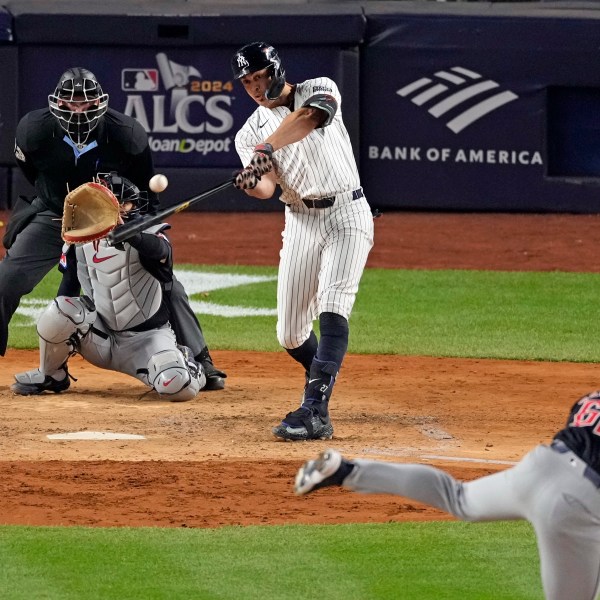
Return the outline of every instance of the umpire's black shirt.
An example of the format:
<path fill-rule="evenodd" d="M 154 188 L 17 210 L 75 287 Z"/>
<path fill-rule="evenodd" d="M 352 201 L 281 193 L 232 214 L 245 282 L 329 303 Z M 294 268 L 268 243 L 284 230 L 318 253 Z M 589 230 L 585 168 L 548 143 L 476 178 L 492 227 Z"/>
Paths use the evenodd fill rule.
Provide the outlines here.
<path fill-rule="evenodd" d="M 80 150 L 65 140 L 66 134 L 61 128 L 56 118 L 45 108 L 30 112 L 21 119 L 17 127 L 15 146 L 15 155 L 17 163 L 30 183 L 35 186 L 36 192 L 47 208 L 59 215 L 63 212 L 64 199 L 68 191 L 92 180 L 99 173 L 115 171 L 132 181 L 140 190 L 148 191 L 148 183 L 153 174 L 153 163 L 147 135 L 140 123 L 133 118 L 109 108 L 87 140 L 87 145 Z M 149 193 L 150 200 L 155 204 L 156 195 Z"/>

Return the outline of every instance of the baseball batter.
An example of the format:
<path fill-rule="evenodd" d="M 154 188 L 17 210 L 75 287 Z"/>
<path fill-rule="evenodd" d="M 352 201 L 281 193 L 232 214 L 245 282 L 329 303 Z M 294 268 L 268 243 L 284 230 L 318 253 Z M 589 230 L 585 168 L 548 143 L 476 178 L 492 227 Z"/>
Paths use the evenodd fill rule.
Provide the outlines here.
<path fill-rule="evenodd" d="M 273 430 L 274 435 L 285 440 L 330 439 L 334 433 L 327 405 L 348 346 L 348 322 L 368 255 L 373 243 L 373 217 L 362 188 L 348 133 L 342 120 L 341 97 L 335 82 L 325 76 L 295 84 L 287 83 L 277 50 L 265 42 L 254 42 L 243 47 L 234 54 L 231 63 L 233 74 L 258 106 L 235 137 L 236 149 L 245 168 L 236 175 L 235 186 L 253 197 L 268 199 L 274 195 L 278 184 L 281 190 L 280 200 L 285 203 L 285 224 L 279 269 L 277 297 L 278 312 L 277 331 L 278 341 L 294 359 L 305 368 L 305 386 L 300 407 L 286 416 Z M 320 341 L 313 332 L 313 321 L 319 318 Z"/>
<path fill-rule="evenodd" d="M 306 462 L 296 475 L 295 488 L 296 494 L 303 495 L 326 486 L 340 485 L 357 492 L 395 494 L 429 504 L 467 521 L 528 520 L 534 527 L 538 542 L 543 586 L 547 600 L 593 600 L 600 591 L 600 391 L 595 391 L 578 400 L 571 409 L 566 427 L 557 432 L 551 445 L 539 445 L 529 452 L 515 467 L 466 483 L 457 481 L 446 472 L 426 465 L 390 463 L 363 459 L 346 460 L 335 450 L 326 450 L 317 459 Z"/>
<path fill-rule="evenodd" d="M 158 394 L 172 401 L 192 400 L 206 383 L 204 369 L 194 359 L 190 348 L 176 345 L 176 337 L 168 322 L 169 314 L 161 283 L 172 278 L 172 254 L 170 245 L 163 232 L 169 225 L 160 224 L 136 235 L 119 247 L 109 246 L 104 238 L 72 247 L 70 252 L 66 251 L 61 262 L 64 270 L 75 268 L 84 293 L 81 297 L 59 296 L 51 302 L 38 321 L 37 328 L 40 339 L 40 368 L 15 375 L 16 382 L 11 389 L 20 395 L 37 395 L 47 391 L 58 393 L 70 387 L 67 359 L 76 352 L 98 367 L 129 374 L 156 390 Z M 127 179 L 113 173 L 104 175 L 101 182 L 112 191 L 121 205 L 122 219 L 126 220 L 144 208 L 139 189 Z"/>

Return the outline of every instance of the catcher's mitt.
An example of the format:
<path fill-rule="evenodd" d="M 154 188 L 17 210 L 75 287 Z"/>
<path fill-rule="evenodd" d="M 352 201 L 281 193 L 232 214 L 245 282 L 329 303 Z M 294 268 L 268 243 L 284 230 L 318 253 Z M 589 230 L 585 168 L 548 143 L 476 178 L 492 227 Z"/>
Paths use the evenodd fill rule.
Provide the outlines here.
<path fill-rule="evenodd" d="M 77 244 L 89 242 L 104 237 L 117 226 L 119 217 L 119 202 L 113 193 L 105 186 L 95 182 L 90 182 L 82 185 L 73 190 L 65 197 L 62 221 L 62 238 L 65 242 Z"/>

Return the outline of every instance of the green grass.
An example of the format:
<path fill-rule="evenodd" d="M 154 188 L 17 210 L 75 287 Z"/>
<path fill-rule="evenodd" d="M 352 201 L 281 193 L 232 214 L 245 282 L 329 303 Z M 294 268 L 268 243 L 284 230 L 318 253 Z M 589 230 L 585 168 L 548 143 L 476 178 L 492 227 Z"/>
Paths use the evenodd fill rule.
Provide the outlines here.
<path fill-rule="evenodd" d="M 556 272 L 492 272 L 459 270 L 435 271 L 369 269 L 365 272 L 351 319 L 349 351 L 353 353 L 371 353 L 484 358 L 593 362 L 600 361 L 600 347 L 596 342 L 600 335 L 599 303 L 600 291 L 600 275 Z M 276 316 L 237 317 L 233 318 L 200 314 L 200 320 L 211 349 L 253 350 L 280 351 L 275 334 Z M 276 309 L 276 282 L 272 281 L 217 290 L 192 296 L 196 300 L 231 306 Z M 37 347 L 34 325 L 22 326 L 28 320 L 16 315 L 11 324 L 11 346 L 16 347 Z M 217 266 L 213 267 L 184 267 L 189 270 L 217 273 L 234 273 L 277 276 L 275 268 Z M 49 300 L 58 284 L 58 274 L 53 272 L 30 297 Z"/>
<path fill-rule="evenodd" d="M 0 526 L 0 598 L 17 599 L 213 599 L 301 599 L 514 600 L 543 598 L 534 536 L 528 523 L 469 524 L 445 522 L 310 527 L 306 526 L 229 528 L 215 530 L 38 528 Z M 465 357 L 600 362 L 598 305 L 600 274 L 390 270 L 366 270 L 351 319 L 350 352 Z M 280 350 L 275 337 L 275 316 L 225 318 L 200 313 L 200 320 L 211 349 Z M 195 294 L 191 300 L 230 306 L 275 309 L 276 283 L 271 281 Z M 17 315 L 11 324 L 11 347 L 38 347 L 32 319 Z M 211 273 L 235 273 L 276 276 L 275 268 L 217 266 L 213 267 L 184 267 Z M 48 302 L 58 287 L 58 273 L 51 273 L 26 301 Z"/>
<path fill-rule="evenodd" d="M 129 528 L 117 529 L 0 527 L 0 597 L 11 599 L 160 599 L 289 599 L 366 600 L 370 599 L 449 600 L 489 599 L 497 600 L 542 599 L 537 552 L 532 528 L 526 523 L 467 524 L 456 522 L 427 522 L 324 526 L 229 527 L 213 530 Z"/>

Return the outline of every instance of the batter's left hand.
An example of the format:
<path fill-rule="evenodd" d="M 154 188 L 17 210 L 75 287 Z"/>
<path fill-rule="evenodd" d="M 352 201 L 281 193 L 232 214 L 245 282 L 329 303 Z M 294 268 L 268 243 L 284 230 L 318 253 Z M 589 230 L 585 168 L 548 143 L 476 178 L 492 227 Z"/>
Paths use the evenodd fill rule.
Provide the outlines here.
<path fill-rule="evenodd" d="M 267 143 L 260 143 L 254 149 L 254 154 L 251 159 L 249 166 L 254 172 L 258 178 L 274 169 L 272 160 L 273 148 L 271 144 Z"/>

